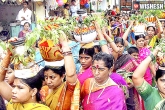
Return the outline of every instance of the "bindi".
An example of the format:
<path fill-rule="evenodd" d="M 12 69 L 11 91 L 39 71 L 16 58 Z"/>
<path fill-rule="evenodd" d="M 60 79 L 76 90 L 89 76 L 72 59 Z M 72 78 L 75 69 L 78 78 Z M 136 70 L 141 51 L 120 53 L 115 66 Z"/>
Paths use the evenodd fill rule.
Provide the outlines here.
<path fill-rule="evenodd" d="M 99 65 L 96 65 L 97 70 L 99 67 Z"/>

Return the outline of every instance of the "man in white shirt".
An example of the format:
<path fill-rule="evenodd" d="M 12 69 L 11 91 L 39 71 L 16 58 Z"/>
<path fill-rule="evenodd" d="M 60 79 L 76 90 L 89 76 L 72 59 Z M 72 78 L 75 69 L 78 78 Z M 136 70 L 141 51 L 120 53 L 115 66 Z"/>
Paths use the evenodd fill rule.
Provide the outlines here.
<path fill-rule="evenodd" d="M 77 13 L 78 8 L 76 4 L 76 2 L 77 1 L 73 0 L 71 2 L 70 10 L 72 18 L 74 16 L 78 16 Z"/>
<path fill-rule="evenodd" d="M 20 10 L 16 18 L 16 20 L 21 22 L 21 31 L 23 29 L 23 25 L 27 22 L 31 24 L 31 20 L 32 12 L 29 8 L 28 10 L 28 2 L 26 1 L 24 2 L 23 3 L 23 9 Z"/>

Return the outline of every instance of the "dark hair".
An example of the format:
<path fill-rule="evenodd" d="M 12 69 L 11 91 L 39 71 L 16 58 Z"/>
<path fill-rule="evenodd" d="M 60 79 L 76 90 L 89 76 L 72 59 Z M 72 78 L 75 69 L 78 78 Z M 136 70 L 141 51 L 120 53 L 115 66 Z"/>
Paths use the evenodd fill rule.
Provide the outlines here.
<path fill-rule="evenodd" d="M 64 6 L 64 8 L 68 7 L 70 5 L 66 3 Z"/>
<path fill-rule="evenodd" d="M 6 110 L 6 106 L 2 97 L 0 95 L 0 110 Z"/>
<path fill-rule="evenodd" d="M 9 66 L 13 71 L 14 69 L 14 64 L 10 64 Z"/>
<path fill-rule="evenodd" d="M 73 2 L 77 2 L 74 0 L 70 1 Z"/>
<path fill-rule="evenodd" d="M 51 70 L 55 73 L 59 75 L 60 75 L 60 77 L 64 76 L 62 75 L 65 74 L 65 67 L 64 66 L 56 67 L 49 66 L 45 66 L 43 70 L 43 72 L 50 70 Z"/>
<path fill-rule="evenodd" d="M 138 35 L 136 35 L 135 38 L 136 41 L 141 38 L 144 38 L 145 40 L 145 36 L 142 34 Z"/>
<path fill-rule="evenodd" d="M 153 26 L 149 26 L 148 25 L 147 30 L 151 27 L 154 29 L 155 32 L 156 30 L 157 29 Z"/>
<path fill-rule="evenodd" d="M 30 28 L 30 23 L 29 22 L 25 22 L 23 26 L 26 26 L 24 25 L 28 24 Z"/>
<path fill-rule="evenodd" d="M 91 56 L 93 59 L 94 53 L 95 55 L 94 47 L 90 48 L 82 48 L 84 47 L 80 48 L 79 52 L 79 56 L 81 54 L 85 54 Z"/>
<path fill-rule="evenodd" d="M 36 75 L 33 77 L 26 79 L 22 79 L 21 77 L 20 79 L 30 87 L 33 88 L 31 89 L 37 88 L 36 99 L 37 101 L 41 101 L 40 95 L 39 91 L 40 92 L 42 85 L 43 80 L 43 76 L 41 75 L 44 75 L 40 72 L 38 72 L 37 75 Z M 19 78 L 18 78 L 18 79 L 19 79 Z"/>
<path fill-rule="evenodd" d="M 95 49 L 99 50 L 97 51 L 99 52 L 103 51 L 101 50 L 101 46 L 99 45 L 95 45 L 94 48 Z M 95 51 L 95 53 L 96 53 L 96 52 Z"/>
<path fill-rule="evenodd" d="M 137 47 L 131 47 L 127 49 L 127 52 L 131 55 L 133 53 L 139 53 L 139 51 Z"/>
<path fill-rule="evenodd" d="M 105 65 L 105 67 L 106 67 L 110 69 L 113 65 L 114 61 L 114 57 L 110 54 L 109 54 L 102 52 L 97 53 L 99 54 L 94 55 L 92 63 L 94 63 L 95 59 L 97 61 L 101 60 L 104 61 Z"/>
<path fill-rule="evenodd" d="M 123 38 L 119 37 L 116 37 L 114 41 L 116 45 L 118 43 L 119 43 L 124 46 L 125 44 Z"/>
<path fill-rule="evenodd" d="M 165 70 L 158 69 L 156 72 L 156 81 L 158 81 L 158 79 L 164 75 L 165 75 Z"/>
<path fill-rule="evenodd" d="M 26 1 L 24 1 L 23 4 L 26 3 L 27 5 L 30 4 Z"/>

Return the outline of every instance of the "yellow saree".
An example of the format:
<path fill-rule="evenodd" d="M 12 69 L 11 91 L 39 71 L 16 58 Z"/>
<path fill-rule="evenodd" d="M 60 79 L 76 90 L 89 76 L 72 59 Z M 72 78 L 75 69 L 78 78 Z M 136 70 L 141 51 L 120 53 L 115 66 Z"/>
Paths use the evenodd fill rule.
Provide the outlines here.
<path fill-rule="evenodd" d="M 45 100 L 45 104 L 50 107 L 51 110 L 68 110 L 66 109 L 70 108 L 70 110 L 79 110 L 80 96 L 80 85 L 79 81 L 75 84 L 77 85 L 71 85 L 66 82 L 65 82 L 57 89 L 53 91 L 48 95 L 47 95 Z M 73 90 L 73 92 L 72 93 L 68 93 L 71 92 L 71 91 Z"/>
<path fill-rule="evenodd" d="M 14 103 L 11 101 L 9 102 L 8 102 L 7 106 L 7 110 L 50 110 L 50 108 L 42 104 L 36 103 L 30 103 L 24 104 L 18 103 Z"/>

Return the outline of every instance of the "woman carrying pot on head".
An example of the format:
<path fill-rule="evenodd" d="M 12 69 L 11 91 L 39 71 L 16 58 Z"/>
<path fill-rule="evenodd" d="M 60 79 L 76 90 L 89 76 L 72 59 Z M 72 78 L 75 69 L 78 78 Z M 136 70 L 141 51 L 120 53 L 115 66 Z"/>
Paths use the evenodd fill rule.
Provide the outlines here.
<path fill-rule="evenodd" d="M 109 54 L 109 49 L 108 51 L 107 43 L 99 26 L 96 22 L 95 24 L 97 33 L 98 33 L 99 42 L 99 46 L 97 46 L 97 47 L 91 44 L 87 44 L 82 46 L 79 52 L 79 59 L 81 66 L 81 67 L 78 74 L 77 75 L 79 80 L 81 84 L 81 86 L 83 85 L 84 81 L 88 79 L 89 78 L 93 78 L 94 76 L 92 72 L 92 62 L 94 54 L 101 52 L 99 51 L 105 52 Z M 127 85 L 124 79 L 119 75 L 115 73 L 111 73 L 109 77 L 113 80 L 119 85 L 127 89 L 126 87 Z"/>
<path fill-rule="evenodd" d="M 133 81 L 134 85 L 136 88 L 136 89 L 141 96 L 144 101 L 145 107 L 146 110 L 157 110 L 156 108 L 160 107 L 160 105 L 159 105 L 161 102 L 165 97 L 164 83 L 165 77 L 165 68 L 163 67 L 159 67 L 159 68 L 156 72 L 156 78 L 157 88 L 153 87 L 147 82 L 144 79 L 144 75 L 150 63 L 155 60 L 156 55 L 157 55 L 160 50 L 159 48 L 156 48 L 146 59 L 141 62 L 141 63 L 135 71 L 133 75 Z"/>
<path fill-rule="evenodd" d="M 161 39 L 161 35 L 163 32 L 163 28 L 159 20 L 157 18 L 157 21 L 156 26 L 152 25 L 148 25 L 147 28 L 147 30 L 146 31 L 148 36 L 150 37 L 149 46 L 153 47 L 152 48 L 156 46 L 156 45 L 159 41 L 160 37 Z"/>
<path fill-rule="evenodd" d="M 14 78 L 13 89 L 8 83 L 4 81 L 8 66 L 9 66 L 11 55 L 10 51 L 8 49 L 8 52 L 5 58 L 4 58 L 0 67 L 0 95 L 5 99 L 9 101 L 9 102 L 7 105 L 7 110 L 32 110 L 30 109 L 36 110 L 40 109 L 45 110 L 50 110 L 48 107 L 42 104 L 39 104 L 40 100 L 41 101 L 39 93 L 40 88 L 41 90 L 42 84 L 42 80 L 40 76 L 42 75 L 38 74 L 35 74 L 35 72 L 30 73 L 26 73 L 26 77 L 27 76 L 25 79 L 25 74 L 15 74 L 15 80 Z"/>
<path fill-rule="evenodd" d="M 62 32 L 59 40 L 62 45 L 62 49 L 64 57 L 64 62 L 61 61 L 61 66 L 55 66 L 54 64 L 52 65 L 50 64 L 51 62 L 48 64 L 44 64 L 46 65 L 44 69 L 43 68 L 43 72 L 45 80 L 47 86 L 44 86 L 41 91 L 41 92 L 43 99 L 42 101 L 52 110 L 71 110 L 69 109 L 75 110 L 79 110 L 80 96 L 80 84 L 77 78 L 76 70 L 73 58 L 72 53 L 68 45 L 67 38 L 66 40 L 66 35 Z M 64 83 L 64 79 L 66 76 L 66 80 Z"/>

